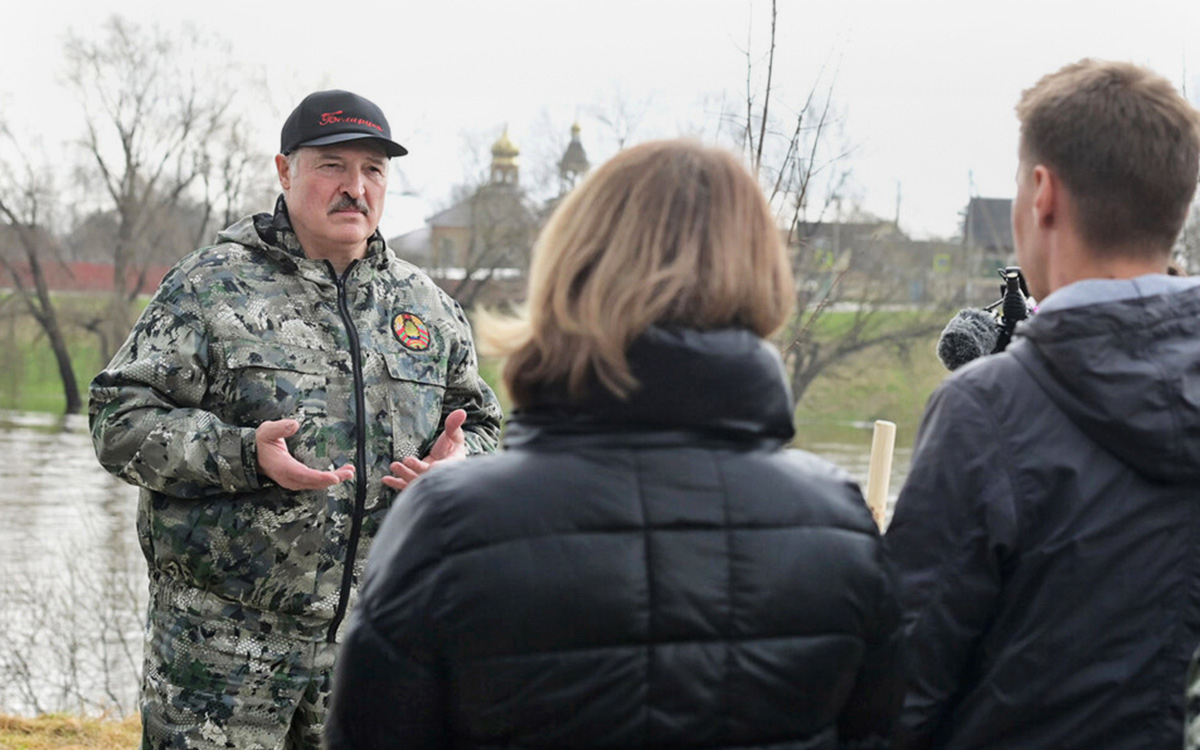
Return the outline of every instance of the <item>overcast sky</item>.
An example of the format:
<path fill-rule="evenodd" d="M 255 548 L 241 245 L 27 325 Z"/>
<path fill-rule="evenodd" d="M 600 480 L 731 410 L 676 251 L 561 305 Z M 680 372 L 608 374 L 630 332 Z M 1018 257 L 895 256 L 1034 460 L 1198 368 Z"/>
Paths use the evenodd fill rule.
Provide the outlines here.
<path fill-rule="evenodd" d="M 304 93 L 321 88 L 349 88 L 379 103 L 390 120 L 394 136 L 411 154 L 393 163 L 393 189 L 384 228 L 390 237 L 448 201 L 451 186 L 464 181 L 506 125 L 530 171 L 577 119 L 593 164 L 612 154 L 617 145 L 596 112 L 613 112 L 616 100 L 642 115 L 633 140 L 689 133 L 712 139 L 723 110 L 745 99 L 747 45 L 756 61 L 765 53 L 770 0 L 402 0 L 323 4 L 218 0 L 190 3 L 64 0 L 34 6 L 0 25 L 0 102 L 9 121 L 70 124 L 73 111 L 61 85 L 65 31 L 85 32 L 115 12 L 141 24 L 156 23 L 170 31 L 186 21 L 228 40 L 239 66 L 268 80 L 271 95 L 253 111 L 266 152 L 277 150 L 281 120 Z M 1200 2 L 1193 0 L 1084 1 L 1016 0 L 989 3 L 923 0 L 780 0 L 776 75 L 778 111 L 797 107 L 823 70 L 840 116 L 840 138 L 850 148 L 850 200 L 887 219 L 899 212 L 901 227 L 916 237 L 951 236 L 969 196 L 1011 197 L 1016 164 L 1016 124 L 1012 109 L 1021 91 L 1043 74 L 1085 56 L 1130 60 L 1150 66 L 1200 99 Z"/>

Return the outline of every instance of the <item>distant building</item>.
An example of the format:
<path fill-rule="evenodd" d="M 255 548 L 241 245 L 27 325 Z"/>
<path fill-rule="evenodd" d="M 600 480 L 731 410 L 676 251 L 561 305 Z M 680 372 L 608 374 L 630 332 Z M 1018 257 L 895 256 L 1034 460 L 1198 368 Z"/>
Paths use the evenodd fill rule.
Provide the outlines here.
<path fill-rule="evenodd" d="M 486 268 L 525 268 L 528 263 L 528 257 L 537 228 L 536 215 L 520 184 L 519 150 L 505 131 L 493 145 L 489 182 L 475 189 L 467 198 L 428 218 L 429 242 L 428 268 L 436 270 L 461 269 L 464 274 Z"/>
<path fill-rule="evenodd" d="M 392 250 L 400 257 L 423 268 L 428 267 L 430 259 L 430 253 L 432 232 L 430 226 L 427 225 L 398 236 L 389 239 L 388 243 Z"/>
<path fill-rule="evenodd" d="M 570 191 L 575 185 L 590 169 L 590 164 L 580 138 L 581 128 L 577 121 L 571 128 L 571 139 L 563 156 L 558 164 L 561 189 L 559 194 L 564 194 Z"/>
<path fill-rule="evenodd" d="M 937 241 L 916 241 L 909 238 L 894 221 L 874 219 L 846 222 L 799 223 L 793 234 L 792 245 L 797 248 L 796 261 L 797 280 L 807 305 L 818 301 L 834 290 L 833 301 L 842 300 L 868 301 L 875 303 L 913 304 L 946 299 L 955 294 L 962 264 L 954 261 L 961 253 L 955 244 Z"/>
<path fill-rule="evenodd" d="M 491 185 L 508 185 L 517 186 L 519 182 L 519 167 L 518 162 L 519 150 L 509 137 L 506 127 L 500 138 L 492 145 Z"/>
<path fill-rule="evenodd" d="M 507 128 L 492 146 L 488 181 L 471 191 L 464 199 L 426 219 L 426 226 L 389 240 L 389 244 L 398 255 L 421 266 L 465 306 L 474 303 L 484 285 L 506 287 L 486 296 L 512 297 L 515 287 L 521 286 L 538 230 L 551 209 L 591 167 L 580 139 L 580 126 L 572 125 L 570 142 L 559 162 L 560 195 L 541 206 L 528 197 L 520 183 L 520 150 L 508 135 Z"/>
<path fill-rule="evenodd" d="M 835 222 L 801 222 L 796 226 L 793 243 L 808 247 L 817 252 L 827 252 L 837 256 L 845 251 L 886 240 L 907 239 L 894 222 L 882 220 L 871 220 L 867 221 Z"/>
<path fill-rule="evenodd" d="M 1014 250 L 1011 226 L 1012 200 L 1007 198 L 974 198 L 969 201 L 964 218 L 963 233 L 963 245 L 969 256 L 973 256 L 981 272 L 1001 268 L 1013 264 Z"/>

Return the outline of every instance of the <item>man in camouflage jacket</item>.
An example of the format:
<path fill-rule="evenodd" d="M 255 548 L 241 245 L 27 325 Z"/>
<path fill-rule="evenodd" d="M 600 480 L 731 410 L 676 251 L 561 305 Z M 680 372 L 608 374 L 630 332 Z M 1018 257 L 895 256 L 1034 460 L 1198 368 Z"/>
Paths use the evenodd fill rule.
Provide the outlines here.
<path fill-rule="evenodd" d="M 168 274 L 119 353 L 91 385 L 90 417 L 97 456 L 108 471 L 142 488 L 137 527 L 152 579 L 143 694 L 143 747 L 318 747 L 336 645 L 371 543 L 397 491 L 435 462 L 496 449 L 501 415 L 498 402 L 478 374 L 470 328 L 460 307 L 416 268 L 394 256 L 378 232 L 389 159 L 407 152 L 391 139 L 383 114 L 369 100 L 332 90 L 308 96 L 285 124 L 277 167 L 284 192 L 272 213 L 247 217 L 218 235 L 219 244 L 191 253 Z"/>

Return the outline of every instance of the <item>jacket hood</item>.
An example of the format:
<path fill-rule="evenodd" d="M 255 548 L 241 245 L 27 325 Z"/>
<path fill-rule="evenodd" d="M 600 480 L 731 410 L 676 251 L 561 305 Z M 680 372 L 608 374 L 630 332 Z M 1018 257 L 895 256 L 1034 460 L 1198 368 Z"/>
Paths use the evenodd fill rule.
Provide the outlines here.
<path fill-rule="evenodd" d="M 255 228 L 255 223 L 261 216 L 271 216 L 268 214 L 259 214 L 244 217 L 228 227 L 218 232 L 216 240 L 218 244 L 231 242 L 266 252 L 279 252 L 283 248 L 272 248 L 261 238 Z"/>
<path fill-rule="evenodd" d="M 513 413 L 505 438 L 508 445 L 520 445 L 551 436 L 600 434 L 621 431 L 628 442 L 667 443 L 684 434 L 692 441 L 698 436 L 724 441 L 789 441 L 793 436 L 793 401 L 779 353 L 774 347 L 747 329 L 699 330 L 651 328 L 632 344 L 627 354 L 631 370 L 640 385 L 625 401 L 596 385 L 584 401 L 572 403 L 561 388 L 550 387 L 535 395 L 534 405 Z"/>
<path fill-rule="evenodd" d="M 1200 287 L 1176 292 L 1037 313 L 1018 328 L 1018 339 L 1008 349 L 1055 402 L 1081 430 L 1141 474 L 1153 480 L 1174 482 L 1200 478 Z"/>
<path fill-rule="evenodd" d="M 297 267 L 304 261 L 308 260 L 292 227 L 285 200 L 282 193 L 277 199 L 273 213 L 261 213 L 243 218 L 217 234 L 217 243 L 232 242 L 263 252 L 285 266 Z M 378 228 L 368 240 L 366 258 L 386 264 L 388 255 L 383 238 Z"/>

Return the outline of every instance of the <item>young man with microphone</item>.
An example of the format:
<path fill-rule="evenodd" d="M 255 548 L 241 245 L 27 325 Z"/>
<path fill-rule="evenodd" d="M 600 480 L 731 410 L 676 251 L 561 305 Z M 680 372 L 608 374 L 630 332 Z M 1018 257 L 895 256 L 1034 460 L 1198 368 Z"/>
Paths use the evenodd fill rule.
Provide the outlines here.
<path fill-rule="evenodd" d="M 1200 278 L 1167 276 L 1172 245 L 1188 213 L 1200 167 L 1200 116 L 1168 81 L 1135 65 L 1085 60 L 1046 76 L 1023 94 L 1017 107 L 1020 129 L 1019 165 L 1012 219 L 1016 254 L 1039 312 L 1020 324 L 1007 351 L 963 365 L 939 387 L 927 406 L 908 478 L 885 540 L 900 577 L 910 664 L 899 748 L 990 748 L 1075 747 L 1178 748 L 1182 742 L 1187 661 L 1200 641 L 1200 360 Z"/>

